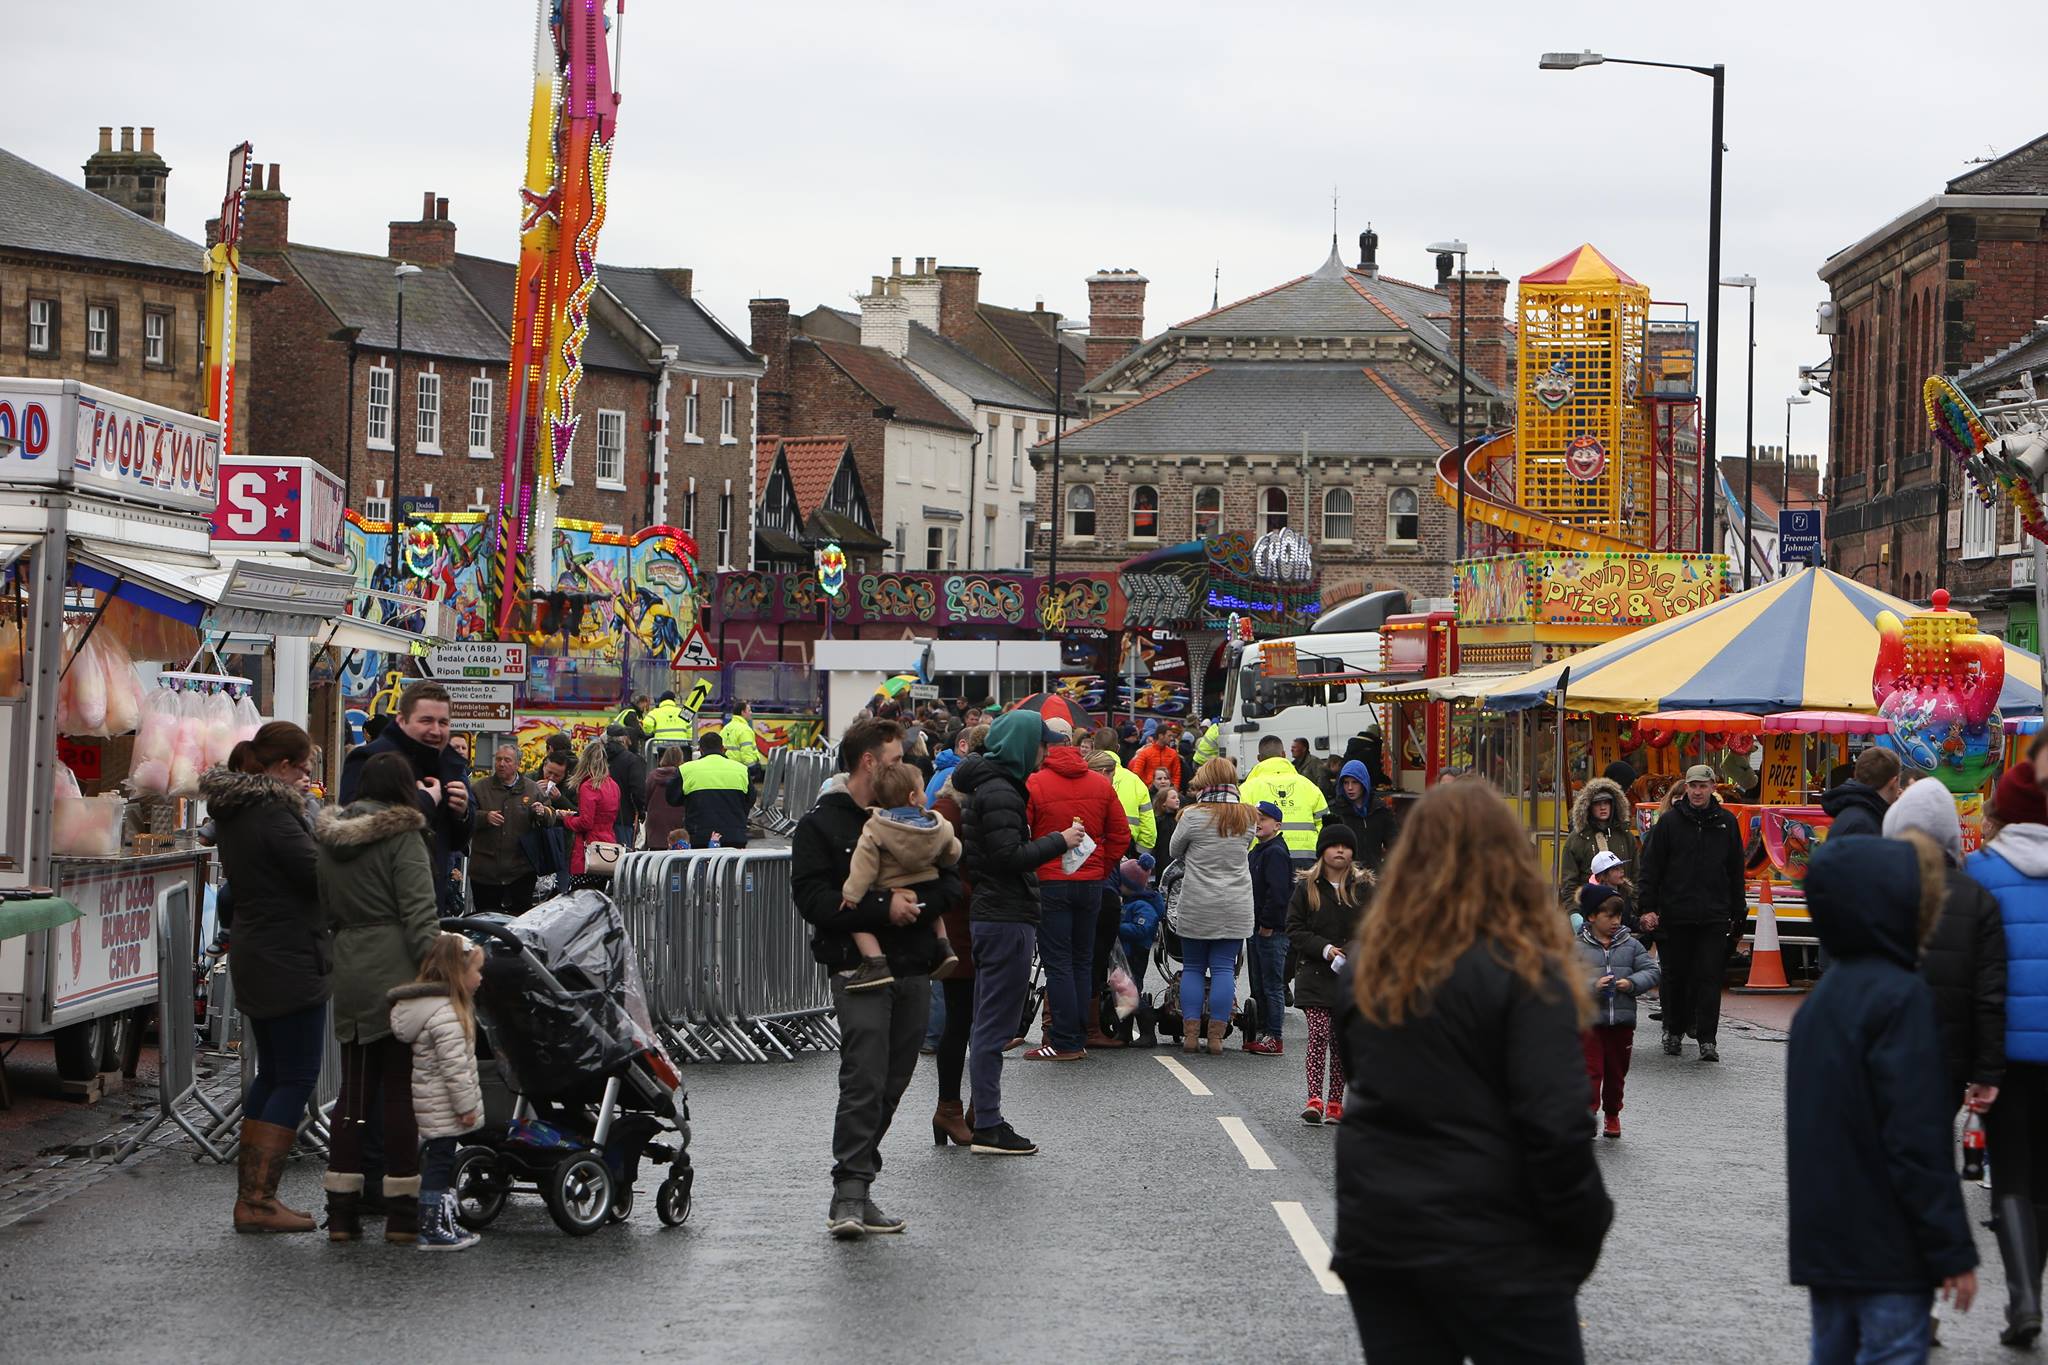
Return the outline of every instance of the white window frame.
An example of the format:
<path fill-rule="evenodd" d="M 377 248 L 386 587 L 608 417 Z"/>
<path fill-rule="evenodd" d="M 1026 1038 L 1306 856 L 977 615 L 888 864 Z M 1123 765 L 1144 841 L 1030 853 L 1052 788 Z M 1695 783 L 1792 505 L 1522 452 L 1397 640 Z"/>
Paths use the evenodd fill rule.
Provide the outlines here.
<path fill-rule="evenodd" d="M 697 494 L 697 479 L 691 475 L 687 480 L 686 492 L 683 509 L 682 529 L 694 538 L 696 530 Z"/>
<path fill-rule="evenodd" d="M 1067 485 L 1063 494 L 1064 500 L 1061 527 L 1067 541 L 1094 541 L 1099 528 L 1099 506 L 1093 483 L 1082 482 Z M 1085 512 L 1091 519 L 1089 532 L 1084 535 L 1075 530 L 1075 516 L 1077 512 Z M 1084 508 L 1076 508 L 1075 499 L 1077 494 L 1085 495 L 1088 506 Z"/>
<path fill-rule="evenodd" d="M 478 376 L 471 378 L 469 386 L 468 434 L 468 454 L 473 458 L 489 458 L 492 454 L 490 435 L 494 413 L 494 382 L 490 377 Z"/>
<path fill-rule="evenodd" d="M 1356 498 L 1351 489 L 1344 487 L 1326 488 L 1323 495 L 1321 538 L 1326 543 L 1350 544 L 1355 533 Z M 1341 535 L 1332 533 L 1332 518 L 1342 519 L 1343 531 Z M 1333 510 L 1332 501 L 1340 495 L 1344 500 L 1344 507 L 1341 512 Z"/>
<path fill-rule="evenodd" d="M 1221 533 L 1223 510 L 1223 490 L 1221 485 L 1197 484 L 1191 489 L 1190 518 L 1191 539 L 1199 540 Z M 1213 510 L 1214 524 L 1205 536 L 1201 521 L 1204 511 L 1200 504 L 1205 493 L 1214 495 L 1216 504 Z"/>
<path fill-rule="evenodd" d="M 684 402 L 683 438 L 686 443 L 696 444 L 704 443 L 699 428 L 700 415 L 699 408 L 699 380 L 692 378 L 689 383 Z"/>
<path fill-rule="evenodd" d="M 1279 485 L 1267 485 L 1260 488 L 1256 518 L 1256 525 L 1261 533 L 1270 533 L 1275 530 L 1285 528 L 1291 520 L 1291 495 L 1286 487 Z M 1268 504 L 1273 494 L 1278 494 L 1282 504 L 1280 512 L 1281 520 L 1279 527 L 1272 526 L 1269 519 L 1274 515 Z"/>
<path fill-rule="evenodd" d="M 733 382 L 727 380 L 724 394 L 720 402 L 720 444 L 738 444 L 735 432 L 736 407 L 735 386 Z"/>
<path fill-rule="evenodd" d="M 1135 541 L 1155 542 L 1160 538 L 1161 508 L 1161 497 L 1159 488 L 1156 484 L 1141 483 L 1130 485 L 1128 496 L 1128 539 Z M 1152 530 L 1148 533 L 1139 532 L 1137 520 L 1140 510 L 1138 503 L 1138 494 L 1142 490 L 1151 492 L 1152 504 L 1148 510 L 1152 519 Z"/>
<path fill-rule="evenodd" d="M 924 572 L 939 572 L 943 570 L 946 539 L 945 532 L 947 528 L 935 524 L 926 526 L 926 538 L 923 567 Z"/>
<path fill-rule="evenodd" d="M 732 567 L 731 549 L 733 510 L 732 480 L 726 479 L 719 503 L 719 548 L 718 563 L 721 570 L 726 570 Z"/>
<path fill-rule="evenodd" d="M 946 570 L 955 570 L 959 568 L 960 532 L 958 527 L 950 526 L 946 528 L 945 546 Z"/>
<path fill-rule="evenodd" d="M 1011 450 L 1011 484 L 1013 489 L 1021 489 L 1025 457 L 1023 447 L 1023 423 L 1021 419 L 1013 419 Z"/>
<path fill-rule="evenodd" d="M 1986 507 L 1974 490 L 1965 491 L 1962 518 L 1961 556 L 1965 559 L 1989 558 L 1997 552 L 2000 505 L 1997 501 Z"/>
<path fill-rule="evenodd" d="M 395 370 L 385 366 L 373 366 L 369 369 L 366 394 L 367 408 L 365 429 L 366 445 L 371 449 L 392 450 L 393 398 L 395 391 Z M 383 391 L 383 404 L 378 402 L 380 383 Z"/>
<path fill-rule="evenodd" d="M 1386 507 L 1386 539 L 1388 544 L 1405 546 L 1419 544 L 1421 532 L 1421 493 L 1411 486 L 1397 486 L 1389 489 Z M 1397 534 L 1397 517 L 1412 516 L 1415 522 L 1415 536 L 1403 537 Z M 1404 500 L 1414 508 L 1412 512 L 1400 512 L 1396 509 Z"/>
<path fill-rule="evenodd" d="M 143 317 L 143 360 L 146 365 L 159 366 L 169 366 L 169 315 L 161 311 L 145 310 Z"/>
<path fill-rule="evenodd" d="M 88 303 L 86 310 L 86 356 L 92 359 L 111 359 L 113 347 L 114 315 L 112 305 Z"/>
<path fill-rule="evenodd" d="M 416 373 L 415 414 L 415 453 L 437 455 L 441 454 L 441 377 L 431 369 Z"/>
<path fill-rule="evenodd" d="M 596 487 L 622 492 L 625 488 L 625 451 L 626 413 L 622 410 L 599 409 L 597 413 L 594 476 Z M 607 426 L 612 427 L 617 442 L 611 452 L 616 462 L 616 472 L 607 473 Z"/>
<path fill-rule="evenodd" d="M 366 521 L 389 523 L 391 517 L 391 499 L 380 496 L 369 496 L 365 498 L 363 516 Z"/>
<path fill-rule="evenodd" d="M 998 486 L 997 463 L 999 451 L 998 437 L 1002 421 L 1001 415 L 991 413 L 987 420 L 986 461 L 984 479 L 985 485 L 992 488 Z"/>
<path fill-rule="evenodd" d="M 56 348 L 55 335 L 56 302 L 47 298 L 29 298 L 27 302 L 26 348 L 30 354 L 43 355 L 53 354 Z"/>

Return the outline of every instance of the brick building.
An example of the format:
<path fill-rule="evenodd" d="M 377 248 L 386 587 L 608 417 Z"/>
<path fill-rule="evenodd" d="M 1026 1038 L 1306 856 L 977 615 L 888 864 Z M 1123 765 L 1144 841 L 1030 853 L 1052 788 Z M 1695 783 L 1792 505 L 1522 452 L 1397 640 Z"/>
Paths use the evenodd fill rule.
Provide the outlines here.
<path fill-rule="evenodd" d="M 191 414 L 205 410 L 204 338 L 207 287 L 203 247 L 163 227 L 169 169 L 156 150 L 154 128 L 122 128 L 117 149 L 112 127 L 102 127 L 97 151 L 85 164 L 85 188 L 0 149 L 0 373 L 50 379 L 75 379 Z M 253 328 L 245 311 L 238 335 L 237 425 L 243 433 L 248 419 Z M 271 283 L 263 271 L 244 268 L 242 300 L 254 304 Z"/>
<path fill-rule="evenodd" d="M 1918 602 L 1942 585 L 1994 630 L 2004 629 L 2014 575 L 2008 561 L 2022 550 L 2011 508 L 1978 509 L 1958 468 L 1939 453 L 1925 420 L 1921 386 L 1932 373 L 1960 377 L 2027 339 L 2048 309 L 2048 135 L 1949 181 L 1945 188 L 1829 258 L 1819 271 L 1832 303 L 1831 422 L 1826 527 L 1829 563 L 1838 571 Z"/>
<path fill-rule="evenodd" d="M 1745 526 L 1751 527 L 1751 582 L 1753 586 L 1785 575 L 1779 552 L 1779 515 L 1782 509 L 1823 507 L 1818 456 L 1792 454 L 1789 469 L 1783 447 L 1763 446 L 1756 448 L 1753 469 L 1747 476 L 1752 486 L 1752 513 L 1745 519 L 1740 495 L 1745 479 L 1744 462 L 1736 456 L 1719 459 L 1721 552 L 1729 557 L 1731 572 L 1740 581 Z M 1793 570 L 1804 567 L 1795 560 Z"/>
<path fill-rule="evenodd" d="M 256 304 L 259 362 L 274 366 L 252 404 L 249 449 L 256 454 L 312 456 L 345 478 L 351 505 L 375 521 L 386 516 L 395 458 L 399 496 L 436 496 L 444 511 L 496 509 L 510 399 L 507 389 L 514 266 L 458 252 L 448 201 L 426 194 L 419 218 L 391 222 L 386 254 L 379 256 L 309 246 L 289 239 L 289 202 L 273 164 L 245 211 L 243 256 L 281 281 Z M 652 524 L 678 524 L 696 536 L 707 567 L 745 566 L 751 551 L 752 461 L 758 359 L 692 297 L 690 271 L 618 268 L 601 264 L 577 400 L 579 428 L 560 491 L 559 514 L 629 530 Z M 398 360 L 396 263 L 421 267 L 405 284 L 404 362 Z"/>
<path fill-rule="evenodd" d="M 1080 397 L 1099 416 L 1066 430 L 1061 441 L 1061 515 L 1053 522 L 1051 442 L 1033 448 L 1039 471 L 1038 523 L 1058 525 L 1061 572 L 1109 573 L 1138 554 L 1219 532 L 1294 528 L 1315 546 L 1325 606 L 1369 590 L 1399 587 L 1415 599 L 1448 597 L 1455 536 L 1450 511 L 1435 494 L 1436 460 L 1455 440 L 1458 393 L 1454 277 L 1442 270 L 1434 287 L 1383 276 L 1376 262 L 1377 237 L 1366 232 L 1357 267 L 1347 267 L 1335 248 L 1316 271 L 1176 325 L 1134 346 L 1124 339 L 1142 333 L 1142 278 L 1129 271 L 1090 276 L 1089 377 Z M 1509 355 L 1505 279 L 1487 271 L 1469 276 L 1467 433 L 1475 434 L 1506 421 Z"/>

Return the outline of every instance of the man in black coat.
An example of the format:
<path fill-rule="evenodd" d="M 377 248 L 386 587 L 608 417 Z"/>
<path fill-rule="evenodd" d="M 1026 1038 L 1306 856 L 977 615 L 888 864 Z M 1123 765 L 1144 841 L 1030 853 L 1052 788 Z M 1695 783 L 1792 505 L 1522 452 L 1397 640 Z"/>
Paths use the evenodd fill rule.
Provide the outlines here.
<path fill-rule="evenodd" d="M 363 765 L 378 753 L 398 752 L 407 758 L 421 787 L 419 806 L 428 823 L 425 830 L 442 914 L 460 914 L 460 897 L 453 878 L 454 859 L 468 848 L 475 818 L 470 800 L 467 759 L 449 744 L 451 702 L 446 688 L 436 681 L 410 683 L 401 695 L 396 723 L 386 727 L 376 739 L 351 751 L 344 760 L 338 790 L 340 805 L 354 802 Z"/>
<path fill-rule="evenodd" d="M 617 841 L 629 850 L 637 845 L 636 832 L 646 806 L 647 763 L 633 745 L 631 733 L 625 725 L 615 724 L 608 727 L 605 741 L 609 773 L 619 789 L 620 800 L 614 830 Z"/>
<path fill-rule="evenodd" d="M 1837 838 L 1855 835 L 1881 835 L 1886 809 L 1902 794 L 1901 761 L 1892 750 L 1873 744 L 1859 754 L 1853 767 L 1853 777 L 1824 793 L 1821 801 L 1822 809 L 1833 818 L 1827 837 Z"/>
<path fill-rule="evenodd" d="M 942 957 L 932 925 L 958 897 L 960 882 L 954 869 L 942 868 L 938 880 L 901 890 L 873 889 L 857 903 L 845 905 L 842 892 L 860 834 L 869 817 L 877 774 L 902 759 L 902 732 L 897 723 L 863 715 L 849 727 L 839 746 L 845 784 L 826 791 L 798 826 L 792 838 L 793 895 L 798 913 L 813 926 L 812 953 L 829 971 L 842 1042 L 838 1102 L 832 1138 L 834 1191 L 828 1212 L 828 1231 L 842 1240 L 904 1231 L 904 1221 L 886 1214 L 867 1196 L 880 1167 L 879 1144 L 914 1073 L 930 1010 L 929 973 Z M 871 989 L 848 992 L 845 982 L 862 960 L 850 937 L 857 930 L 875 934 L 895 976 L 893 982 Z"/>
<path fill-rule="evenodd" d="M 1974 1297 L 1977 1256 L 1950 1150 L 1953 1102 L 1940 1099 L 1941 1057 L 1931 991 L 1914 973 L 1920 945 L 1939 913 L 1945 886 L 1931 842 L 1831 836 L 1814 853 L 1804 885 L 1816 930 L 1834 960 L 1792 1023 L 1786 1071 L 1790 1279 L 1811 1292 L 1814 1360 L 1926 1359 L 1935 1288 L 1966 1311 Z"/>
<path fill-rule="evenodd" d="M 1701 1061 L 1718 1061 L 1717 1035 L 1722 978 L 1730 948 L 1745 926 L 1744 842 L 1736 821 L 1715 799 L 1715 774 L 1704 764 L 1688 770 L 1682 792 L 1657 822 L 1641 855 L 1639 922 L 1662 933 L 1661 951 L 1664 1052 L 1681 1056 L 1685 1034 L 1697 1037 Z"/>

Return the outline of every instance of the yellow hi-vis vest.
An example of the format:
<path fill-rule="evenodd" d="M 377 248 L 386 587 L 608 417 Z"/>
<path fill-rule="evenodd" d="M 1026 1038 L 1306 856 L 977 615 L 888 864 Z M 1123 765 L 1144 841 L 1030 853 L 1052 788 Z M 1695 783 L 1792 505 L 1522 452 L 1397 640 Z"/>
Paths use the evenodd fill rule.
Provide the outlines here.
<path fill-rule="evenodd" d="M 1303 777 L 1286 757 L 1280 756 L 1260 761 L 1240 786 L 1240 799 L 1245 804 L 1254 806 L 1267 800 L 1279 806 L 1283 813 L 1282 832 L 1292 858 L 1297 861 L 1314 859 L 1322 818 L 1327 812 L 1327 801 L 1316 784 Z"/>
<path fill-rule="evenodd" d="M 1149 852 L 1153 850 L 1156 838 L 1156 823 L 1151 791 L 1143 780 L 1120 764 L 1115 770 L 1112 778 L 1115 791 L 1124 809 L 1132 834 L 1133 842 L 1140 851 Z"/>
<path fill-rule="evenodd" d="M 752 766 L 762 762 L 751 720 L 736 715 L 722 728 L 721 735 L 726 756 L 745 766 Z"/>

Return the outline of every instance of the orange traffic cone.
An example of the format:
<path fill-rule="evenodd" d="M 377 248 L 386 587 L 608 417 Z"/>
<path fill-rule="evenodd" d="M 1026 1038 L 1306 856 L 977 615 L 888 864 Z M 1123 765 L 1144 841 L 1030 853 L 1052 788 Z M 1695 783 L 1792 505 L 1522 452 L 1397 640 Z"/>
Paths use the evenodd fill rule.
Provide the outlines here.
<path fill-rule="evenodd" d="M 1766 875 L 1761 880 L 1749 975 L 1744 986 L 1736 989 L 1738 993 L 1790 993 L 1799 989 L 1790 985 L 1785 974 L 1779 937 L 1775 917 L 1770 876 Z"/>

